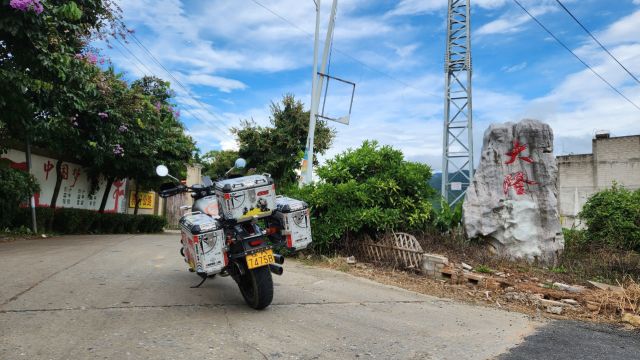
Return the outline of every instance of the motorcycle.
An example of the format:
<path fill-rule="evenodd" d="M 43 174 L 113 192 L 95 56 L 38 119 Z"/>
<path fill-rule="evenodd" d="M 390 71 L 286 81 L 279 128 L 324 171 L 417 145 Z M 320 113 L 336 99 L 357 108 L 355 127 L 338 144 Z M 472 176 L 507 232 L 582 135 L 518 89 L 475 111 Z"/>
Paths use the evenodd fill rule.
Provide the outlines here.
<path fill-rule="evenodd" d="M 189 192 L 193 199 L 193 205 L 180 208 L 188 211 L 180 218 L 181 236 L 181 253 L 190 270 L 202 278 L 200 283 L 192 287 L 199 287 L 208 279 L 219 275 L 223 277 L 230 276 L 237 284 L 246 303 L 254 309 L 263 309 L 271 304 L 273 297 L 273 283 L 272 274 L 283 275 L 284 257 L 273 250 L 285 247 L 293 252 L 307 248 L 312 241 L 308 205 L 301 201 L 276 195 L 274 183 L 269 174 L 256 175 L 228 178 L 228 174 L 235 169 L 243 169 L 247 163 L 241 157 L 223 178 L 215 182 L 206 176 L 202 178 L 202 184 L 184 185 L 176 178 L 170 175 L 167 166 L 158 165 L 156 172 L 158 176 L 172 178 L 174 182 L 162 184 L 158 196 L 165 198 Z"/>

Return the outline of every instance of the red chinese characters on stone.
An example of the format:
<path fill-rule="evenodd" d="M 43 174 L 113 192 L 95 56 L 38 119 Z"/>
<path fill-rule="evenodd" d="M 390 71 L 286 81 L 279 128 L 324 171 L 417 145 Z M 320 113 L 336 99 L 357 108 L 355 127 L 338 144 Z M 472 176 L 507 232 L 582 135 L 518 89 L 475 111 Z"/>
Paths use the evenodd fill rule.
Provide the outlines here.
<path fill-rule="evenodd" d="M 503 193 L 508 196 L 509 188 L 513 187 L 517 195 L 525 195 L 525 184 L 534 185 L 538 183 L 527 178 L 526 174 L 521 171 L 514 174 L 510 174 L 505 177 L 503 183 Z"/>
<path fill-rule="evenodd" d="M 518 140 L 514 140 L 514 144 L 513 148 L 510 152 L 506 154 L 511 158 L 504 163 L 508 165 L 512 164 L 518 159 L 522 160 L 529 163 L 533 163 L 533 160 L 529 157 L 519 155 L 527 149 L 527 145 L 525 144 L 520 144 Z"/>
<path fill-rule="evenodd" d="M 77 181 L 81 174 L 81 172 L 80 168 L 74 168 L 73 173 L 74 182 L 73 183 L 71 186 L 72 187 L 74 187 Z"/>
<path fill-rule="evenodd" d="M 45 180 L 48 180 L 48 177 L 49 173 L 54 167 L 53 163 L 50 162 L 52 161 L 47 161 L 47 163 L 43 164 L 43 169 L 46 175 Z"/>

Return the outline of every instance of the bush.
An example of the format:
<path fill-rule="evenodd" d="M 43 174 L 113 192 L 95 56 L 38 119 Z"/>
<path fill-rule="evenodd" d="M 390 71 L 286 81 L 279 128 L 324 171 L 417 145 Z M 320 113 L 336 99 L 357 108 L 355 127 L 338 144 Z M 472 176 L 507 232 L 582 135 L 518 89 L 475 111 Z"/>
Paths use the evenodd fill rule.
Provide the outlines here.
<path fill-rule="evenodd" d="M 448 203 L 442 199 L 439 210 L 434 209 L 432 215 L 432 223 L 434 227 L 442 233 L 447 233 L 456 228 L 460 226 L 462 222 L 462 201 L 458 202 L 452 209 Z"/>
<path fill-rule="evenodd" d="M 32 224 L 31 212 L 30 208 L 19 208 L 14 210 L 13 214 L 11 216 L 13 219 L 9 227 L 13 229 L 26 228 L 30 229 Z M 49 227 L 53 218 L 54 211 L 50 208 L 40 207 L 36 209 L 36 216 L 38 231 L 42 231 L 51 230 L 47 227 Z"/>
<path fill-rule="evenodd" d="M 59 233 L 76 234 L 89 233 L 93 228 L 94 222 L 97 216 L 96 212 L 90 210 L 66 208 L 55 209 L 53 223 L 53 231 Z"/>
<path fill-rule="evenodd" d="M 143 215 L 137 217 L 141 220 L 139 224 L 139 231 L 143 233 L 153 233 L 162 232 L 163 228 L 167 226 L 167 221 L 165 217 L 156 216 L 150 215 Z"/>
<path fill-rule="evenodd" d="M 376 141 L 365 141 L 359 149 L 347 151 L 326 162 L 324 166 L 318 168 L 317 173 L 321 181 L 317 184 L 303 187 L 302 189 L 292 188 L 286 191 L 290 196 L 304 200 L 310 205 L 313 236 L 316 249 L 324 252 L 348 246 L 349 239 L 357 238 L 365 234 L 372 234 L 394 230 L 401 231 L 426 229 L 430 224 L 431 205 L 428 199 L 435 193 L 427 184 L 432 172 L 427 165 L 405 161 L 402 152 L 387 146 L 380 147 Z"/>
<path fill-rule="evenodd" d="M 54 210 L 50 208 L 36 208 L 36 213 L 39 232 L 54 232 L 62 234 L 87 234 L 91 233 L 98 234 L 141 233 L 153 233 L 162 232 L 167 223 L 164 217 L 152 215 L 137 215 L 113 213 L 100 213 L 91 210 L 67 208 L 61 208 Z M 30 209 L 26 208 L 21 208 L 15 211 L 13 221 L 10 225 L 11 229 L 30 228 L 31 224 L 31 216 Z"/>
<path fill-rule="evenodd" d="M 632 191 L 614 184 L 612 188 L 593 194 L 588 200 L 579 215 L 580 219 L 586 224 L 587 228 L 584 234 L 584 244 L 591 246 L 596 246 L 627 250 L 640 251 L 640 190 Z"/>
<path fill-rule="evenodd" d="M 14 219 L 22 202 L 28 201 L 30 195 L 39 191 L 39 185 L 33 176 L 25 172 L 7 167 L 3 161 L 0 165 L 0 215 L 0 229 L 11 227 Z"/>

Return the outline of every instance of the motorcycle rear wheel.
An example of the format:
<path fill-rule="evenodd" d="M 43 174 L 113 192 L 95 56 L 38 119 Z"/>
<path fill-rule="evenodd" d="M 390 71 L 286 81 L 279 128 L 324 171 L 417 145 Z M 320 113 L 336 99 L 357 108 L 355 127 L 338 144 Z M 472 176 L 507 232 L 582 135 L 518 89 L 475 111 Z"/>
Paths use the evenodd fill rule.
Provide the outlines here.
<path fill-rule="evenodd" d="M 273 297 L 273 284 L 272 275 L 268 265 L 250 270 L 246 270 L 245 274 L 239 280 L 238 285 L 245 301 L 249 306 L 257 310 L 260 310 L 265 308 L 271 304 Z"/>

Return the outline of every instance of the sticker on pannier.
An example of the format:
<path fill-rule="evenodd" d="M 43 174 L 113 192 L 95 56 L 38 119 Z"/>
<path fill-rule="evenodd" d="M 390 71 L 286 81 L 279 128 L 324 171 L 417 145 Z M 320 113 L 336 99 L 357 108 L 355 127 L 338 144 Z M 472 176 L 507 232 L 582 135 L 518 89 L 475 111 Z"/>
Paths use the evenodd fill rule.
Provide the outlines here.
<path fill-rule="evenodd" d="M 247 221 L 255 217 L 262 218 L 271 215 L 275 207 L 275 187 L 271 178 L 266 175 L 255 175 L 225 180 L 216 183 L 215 191 L 219 201 L 222 213 L 220 215 L 227 219 L 234 219 L 239 222 Z"/>
<path fill-rule="evenodd" d="M 276 210 L 273 216 L 278 219 L 282 227 L 281 234 L 285 238 L 287 247 L 292 249 L 299 250 L 305 249 L 312 241 L 309 210 L 307 204 L 303 201 L 281 196 L 276 197 Z"/>

